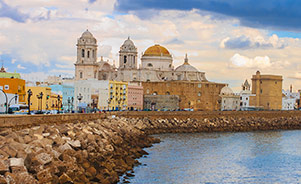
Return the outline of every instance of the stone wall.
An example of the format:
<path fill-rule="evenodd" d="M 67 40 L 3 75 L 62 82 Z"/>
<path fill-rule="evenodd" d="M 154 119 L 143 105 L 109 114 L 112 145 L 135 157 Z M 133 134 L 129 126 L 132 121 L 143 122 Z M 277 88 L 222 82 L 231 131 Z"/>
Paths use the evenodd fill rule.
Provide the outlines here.
<path fill-rule="evenodd" d="M 149 109 L 153 110 L 158 109 L 163 109 L 174 110 L 179 109 L 179 96 L 175 95 L 144 95 L 144 106 L 143 104 L 144 109 Z"/>
<path fill-rule="evenodd" d="M 101 119 L 105 117 L 105 115 L 103 114 L 57 114 L 55 115 L 1 115 L 0 118 L 0 129 L 3 128 L 10 128 L 8 127 L 15 128 L 19 128 L 31 126 L 36 126 L 42 124 L 50 124 L 65 123 L 69 123 L 67 122 L 73 123 L 77 121 L 83 121 Z"/>

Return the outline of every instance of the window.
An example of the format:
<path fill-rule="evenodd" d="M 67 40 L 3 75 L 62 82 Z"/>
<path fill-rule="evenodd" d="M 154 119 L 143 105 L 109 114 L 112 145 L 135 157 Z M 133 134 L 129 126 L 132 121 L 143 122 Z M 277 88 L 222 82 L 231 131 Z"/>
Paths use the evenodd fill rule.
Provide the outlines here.
<path fill-rule="evenodd" d="M 197 101 L 199 104 L 201 102 L 199 98 Z"/>
<path fill-rule="evenodd" d="M 80 72 L 80 78 L 83 78 L 83 74 L 84 73 Z"/>
<path fill-rule="evenodd" d="M 90 51 L 87 51 L 87 57 L 90 58 Z"/>
<path fill-rule="evenodd" d="M 240 97 L 240 100 L 242 100 L 242 97 Z"/>
<path fill-rule="evenodd" d="M 245 99 L 248 100 L 248 97 Z"/>
<path fill-rule="evenodd" d="M 135 56 L 133 56 L 133 64 L 135 64 Z"/>
<path fill-rule="evenodd" d="M 198 92 L 198 96 L 201 96 L 201 92 Z"/>
<path fill-rule="evenodd" d="M 82 49 L 82 57 L 85 57 L 85 51 L 86 50 Z"/>
<path fill-rule="evenodd" d="M 277 84 L 277 81 L 275 81 L 275 84 Z"/>
<path fill-rule="evenodd" d="M 169 93 L 167 90 L 166 95 L 170 95 L 170 91 Z"/>
<path fill-rule="evenodd" d="M 149 89 L 147 89 L 146 92 L 148 95 L 150 93 Z"/>
<path fill-rule="evenodd" d="M 95 70 L 94 74 L 94 78 L 96 78 L 97 72 Z"/>
<path fill-rule="evenodd" d="M 124 56 L 124 65 L 127 61 L 127 56 Z"/>
<path fill-rule="evenodd" d="M 148 67 L 152 67 L 154 66 L 150 63 L 148 63 L 147 65 Z"/>
<path fill-rule="evenodd" d="M 260 89 L 260 93 L 264 92 L 262 91 L 264 90 Z"/>
<path fill-rule="evenodd" d="M 177 75 L 177 80 L 181 80 L 181 75 Z"/>
<path fill-rule="evenodd" d="M 153 95 L 157 95 L 157 92 L 154 92 Z"/>
<path fill-rule="evenodd" d="M 95 50 L 93 50 L 92 53 L 92 57 L 95 58 Z"/>
<path fill-rule="evenodd" d="M 201 84 L 198 84 L 198 88 L 201 88 Z"/>

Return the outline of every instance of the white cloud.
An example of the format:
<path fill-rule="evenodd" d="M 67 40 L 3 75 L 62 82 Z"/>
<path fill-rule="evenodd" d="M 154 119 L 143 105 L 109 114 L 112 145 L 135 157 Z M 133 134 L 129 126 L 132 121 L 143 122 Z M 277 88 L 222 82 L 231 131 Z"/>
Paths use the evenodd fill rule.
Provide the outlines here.
<path fill-rule="evenodd" d="M 285 66 L 289 65 L 289 62 L 287 61 L 276 61 L 272 62 L 268 56 L 257 56 L 253 58 L 249 58 L 240 54 L 236 53 L 230 58 L 231 66 L 237 67 L 248 68 L 261 68 L 261 69 L 265 68 L 274 67 L 278 68 L 282 68 Z"/>
<path fill-rule="evenodd" d="M 12 59 L 11 63 L 14 64 L 16 61 L 16 59 Z M 1 54 L 1 53 L 0 52 L 0 54 Z"/>
<path fill-rule="evenodd" d="M 23 79 L 27 81 L 31 81 L 33 82 L 38 81 L 42 82 L 43 81 L 47 78 L 48 75 L 46 73 L 42 72 L 34 72 L 30 73 L 21 73 L 22 80 Z"/>
<path fill-rule="evenodd" d="M 18 64 L 17 67 L 18 69 L 22 69 L 22 70 L 27 68 L 24 67 L 20 65 L 22 64 Z"/>

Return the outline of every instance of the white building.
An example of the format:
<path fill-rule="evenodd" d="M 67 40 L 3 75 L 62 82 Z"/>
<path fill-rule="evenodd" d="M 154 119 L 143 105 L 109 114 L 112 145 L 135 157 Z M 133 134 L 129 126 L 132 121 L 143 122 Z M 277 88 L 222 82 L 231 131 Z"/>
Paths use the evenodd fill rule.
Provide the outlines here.
<path fill-rule="evenodd" d="M 242 86 L 242 91 L 240 93 L 240 109 L 243 110 L 247 110 L 251 107 L 249 101 L 250 103 L 250 97 L 255 96 L 256 96 L 256 94 L 252 94 L 250 88 L 251 87 L 247 80 L 246 80 Z"/>
<path fill-rule="evenodd" d="M 77 45 L 77 60 L 75 64 L 75 80 L 83 80 L 90 79 L 119 81 L 130 82 L 140 82 L 149 81 L 156 82 L 170 80 L 202 81 L 207 82 L 205 74 L 189 64 L 187 54 L 183 64 L 174 69 L 173 62 L 173 58 L 169 51 L 164 47 L 157 44 L 146 49 L 144 53 L 142 53 L 141 62 L 140 66 L 138 68 L 138 50 L 131 39 L 129 38 L 121 45 L 119 53 L 119 67 L 117 68 L 102 59 L 97 62 L 97 41 L 87 29 L 78 40 Z"/>
<path fill-rule="evenodd" d="M 292 91 L 292 87 L 291 85 L 290 90 L 282 90 L 283 95 L 282 100 L 282 110 L 293 110 L 297 108 L 298 104 L 297 103 L 299 99 L 300 101 L 300 93 L 293 93 Z"/>
<path fill-rule="evenodd" d="M 220 95 L 222 99 L 221 108 L 222 111 L 227 110 L 236 110 L 236 111 L 240 109 L 240 97 L 239 95 L 235 95 L 230 87 L 226 86 L 221 89 Z"/>
<path fill-rule="evenodd" d="M 101 95 L 105 95 L 104 89 L 108 88 L 108 85 L 109 81 L 101 81 L 94 79 L 91 79 L 87 80 L 83 80 L 75 81 L 74 84 L 74 96 L 75 100 L 74 101 L 74 106 L 76 110 L 80 106 L 84 108 L 87 107 L 96 107 L 96 108 L 103 104 L 103 99 L 107 97 L 105 97 Z M 107 94 L 108 96 L 108 91 Z"/>

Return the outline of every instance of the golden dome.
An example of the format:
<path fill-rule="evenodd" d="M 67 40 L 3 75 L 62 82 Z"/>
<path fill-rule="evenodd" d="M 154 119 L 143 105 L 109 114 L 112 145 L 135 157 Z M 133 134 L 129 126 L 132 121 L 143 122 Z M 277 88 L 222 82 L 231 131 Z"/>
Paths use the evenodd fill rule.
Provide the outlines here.
<path fill-rule="evenodd" d="M 168 50 L 164 47 L 157 44 L 155 45 L 150 47 L 144 52 L 144 56 L 171 56 Z"/>

